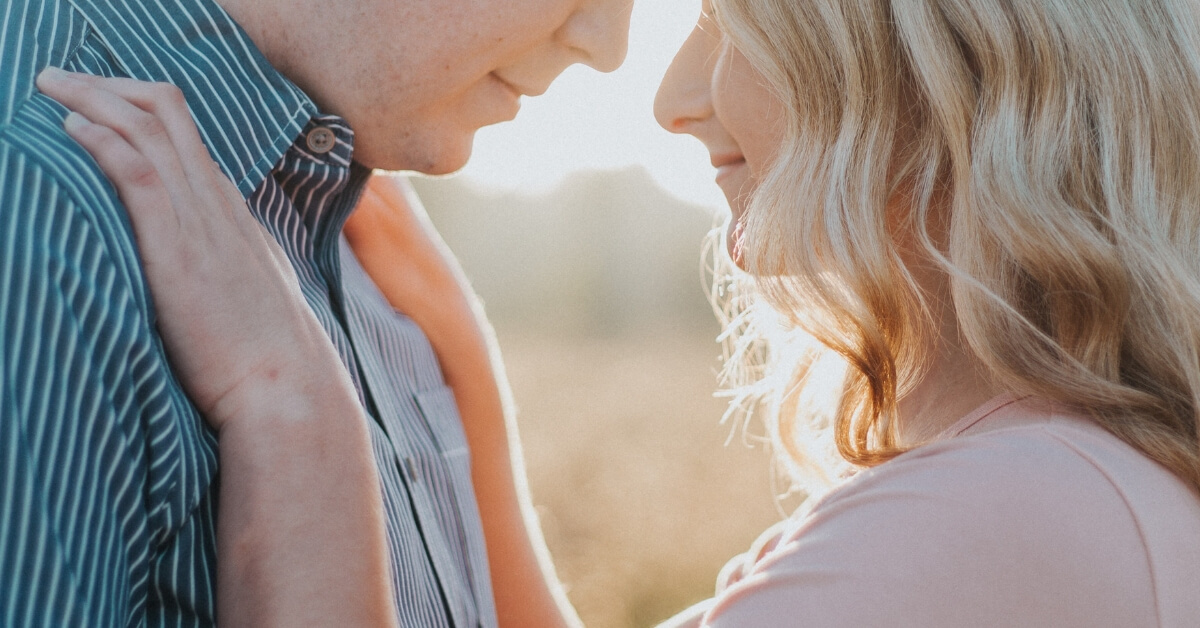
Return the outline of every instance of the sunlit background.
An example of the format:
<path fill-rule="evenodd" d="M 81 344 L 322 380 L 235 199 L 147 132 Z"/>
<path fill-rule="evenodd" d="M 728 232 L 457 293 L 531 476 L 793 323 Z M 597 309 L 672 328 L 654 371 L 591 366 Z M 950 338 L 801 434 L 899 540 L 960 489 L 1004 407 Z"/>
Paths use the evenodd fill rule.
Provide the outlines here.
<path fill-rule="evenodd" d="M 634 5 L 628 59 L 619 71 L 603 75 L 581 65 L 568 69 L 544 96 L 524 100 L 521 113 L 514 122 L 485 128 L 478 134 L 473 158 L 460 177 L 501 189 L 547 191 L 571 172 L 588 169 L 611 169 L 637 165 L 647 169 L 655 181 L 678 198 L 713 208 L 724 207 L 724 200 L 715 184 L 707 153 L 696 139 L 664 132 L 654 121 L 652 107 L 656 89 L 671 59 L 695 23 L 700 11 L 700 0 L 637 0 Z"/>
<path fill-rule="evenodd" d="M 588 628 L 649 627 L 711 594 L 719 568 L 778 517 L 763 448 L 750 448 L 720 420 L 726 405 L 713 397 L 718 366 L 717 328 L 701 279 L 701 246 L 707 232 L 723 218 L 724 205 L 703 147 L 694 138 L 674 136 L 656 126 L 651 108 L 657 83 L 699 13 L 699 0 L 640 0 L 635 4 L 628 60 L 621 70 L 605 76 L 580 66 L 567 71 L 544 97 L 526 100 L 517 121 L 480 131 L 470 166 L 453 178 L 414 180 L 430 214 L 463 264 L 495 325 L 516 399 L 532 494 L 560 577 Z"/>

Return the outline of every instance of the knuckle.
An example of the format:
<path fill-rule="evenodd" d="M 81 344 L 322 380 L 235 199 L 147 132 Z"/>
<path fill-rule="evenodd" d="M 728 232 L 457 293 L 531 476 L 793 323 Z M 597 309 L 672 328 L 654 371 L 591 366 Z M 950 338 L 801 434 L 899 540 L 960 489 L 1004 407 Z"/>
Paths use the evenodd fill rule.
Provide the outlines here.
<path fill-rule="evenodd" d="M 175 85 L 167 83 L 157 83 L 155 87 L 162 101 L 171 105 L 178 105 L 184 103 L 184 95 L 181 89 Z"/>
<path fill-rule="evenodd" d="M 167 131 L 165 125 L 157 115 L 143 112 L 139 114 L 135 114 L 133 122 L 133 131 L 141 135 L 152 138 L 165 136 Z"/>
<path fill-rule="evenodd" d="M 140 155 L 137 155 L 128 161 L 123 177 L 127 183 L 133 186 L 141 188 L 153 188 L 157 186 L 162 182 L 158 172 L 151 162 Z"/>
<path fill-rule="evenodd" d="M 183 91 L 178 87 L 172 84 L 159 82 L 149 86 L 149 98 L 152 111 L 160 111 L 168 109 L 177 109 L 186 107 L 186 101 Z"/>

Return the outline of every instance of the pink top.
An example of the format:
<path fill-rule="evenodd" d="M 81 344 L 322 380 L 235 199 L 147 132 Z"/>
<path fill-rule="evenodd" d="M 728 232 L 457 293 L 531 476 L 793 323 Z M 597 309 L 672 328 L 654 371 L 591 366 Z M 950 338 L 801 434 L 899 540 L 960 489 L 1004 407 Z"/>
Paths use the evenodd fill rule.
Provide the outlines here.
<path fill-rule="evenodd" d="M 941 439 L 860 474 L 816 503 L 807 515 L 783 522 L 764 550 L 730 564 L 738 575 L 713 598 L 664 623 L 664 627 L 907 626 L 926 628 L 1007 626 L 1104 627 L 1200 627 L 1200 499 L 1177 477 L 1088 420 L 1033 401 L 1003 395 L 959 420 Z"/>

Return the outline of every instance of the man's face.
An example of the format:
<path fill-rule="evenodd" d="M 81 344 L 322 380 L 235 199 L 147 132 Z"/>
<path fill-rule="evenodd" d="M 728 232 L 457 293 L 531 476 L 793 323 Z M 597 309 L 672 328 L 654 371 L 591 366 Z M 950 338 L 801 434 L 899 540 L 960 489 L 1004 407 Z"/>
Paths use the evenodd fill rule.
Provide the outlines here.
<path fill-rule="evenodd" d="M 267 53 L 272 62 L 311 96 L 323 110 L 345 117 L 356 131 L 355 158 L 366 166 L 396 170 L 414 170 L 435 174 L 459 170 L 469 158 L 474 134 L 480 127 L 512 119 L 518 112 L 520 95 L 539 95 L 570 64 L 583 63 L 605 72 L 615 70 L 625 57 L 632 0 L 315 0 L 297 0 L 290 10 L 307 9 L 303 17 L 279 15 L 279 22 L 303 24 Z"/>

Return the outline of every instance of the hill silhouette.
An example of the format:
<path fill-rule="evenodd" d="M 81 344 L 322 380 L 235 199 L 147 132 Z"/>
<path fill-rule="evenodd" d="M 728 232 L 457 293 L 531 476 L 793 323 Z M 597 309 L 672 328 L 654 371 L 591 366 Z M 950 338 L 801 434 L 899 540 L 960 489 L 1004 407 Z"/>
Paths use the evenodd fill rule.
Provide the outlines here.
<path fill-rule="evenodd" d="M 678 200 L 660 188 L 642 167 L 617 170 L 574 173 L 548 194 L 498 193 L 459 179 L 413 179 L 434 223 L 458 256 L 496 326 L 570 335 L 602 336 L 651 333 L 665 328 L 703 333 L 710 339 L 716 328 L 701 280 L 701 246 L 715 219 L 710 210 Z"/>

